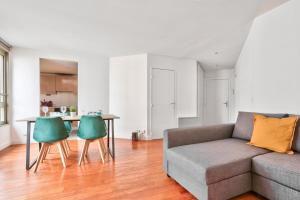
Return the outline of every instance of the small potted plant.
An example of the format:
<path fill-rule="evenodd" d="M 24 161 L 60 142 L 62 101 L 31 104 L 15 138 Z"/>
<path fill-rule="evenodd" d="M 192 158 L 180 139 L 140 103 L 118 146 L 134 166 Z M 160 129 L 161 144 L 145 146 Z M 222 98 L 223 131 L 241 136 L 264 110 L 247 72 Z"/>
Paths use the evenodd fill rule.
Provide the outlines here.
<path fill-rule="evenodd" d="M 75 106 L 70 106 L 70 115 L 71 117 L 75 117 L 76 115 L 76 111 L 77 111 Z"/>

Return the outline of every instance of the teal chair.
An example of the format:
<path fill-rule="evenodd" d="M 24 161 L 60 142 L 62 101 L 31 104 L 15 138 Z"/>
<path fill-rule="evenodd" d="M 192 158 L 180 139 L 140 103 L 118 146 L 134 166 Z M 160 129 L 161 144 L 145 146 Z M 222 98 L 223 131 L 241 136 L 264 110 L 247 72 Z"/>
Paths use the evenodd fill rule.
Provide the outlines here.
<path fill-rule="evenodd" d="M 106 125 L 103 119 L 98 115 L 86 115 L 81 117 L 79 126 L 77 134 L 80 138 L 85 140 L 83 149 L 80 158 L 78 165 L 82 165 L 81 164 L 87 154 L 90 142 L 96 141 L 98 142 L 98 146 L 102 162 L 104 163 L 105 161 L 105 157 L 108 153 L 108 152 L 105 146 L 103 139 L 107 134 Z"/>
<path fill-rule="evenodd" d="M 72 130 L 72 122 L 70 121 L 64 121 L 64 125 L 66 129 L 68 134 L 70 134 Z"/>
<path fill-rule="evenodd" d="M 67 156 L 65 148 L 63 142 L 68 136 L 68 134 L 63 121 L 60 117 L 38 117 L 36 120 L 34 129 L 33 134 L 33 139 L 42 144 L 42 146 L 39 152 L 34 172 L 36 172 L 40 163 L 41 162 L 45 159 L 50 147 L 56 144 L 59 150 L 63 166 L 66 167 L 66 162 L 65 160 Z"/>

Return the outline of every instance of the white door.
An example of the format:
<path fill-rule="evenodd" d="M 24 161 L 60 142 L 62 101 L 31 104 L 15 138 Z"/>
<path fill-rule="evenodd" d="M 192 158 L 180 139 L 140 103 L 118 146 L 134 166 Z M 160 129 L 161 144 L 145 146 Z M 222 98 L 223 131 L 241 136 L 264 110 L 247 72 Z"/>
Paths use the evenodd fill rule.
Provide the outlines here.
<path fill-rule="evenodd" d="M 152 138 L 155 139 L 162 138 L 164 130 L 170 128 L 176 127 L 175 114 L 175 73 L 173 70 L 153 69 L 152 68 L 151 91 L 151 126 Z"/>
<path fill-rule="evenodd" d="M 205 92 L 206 90 L 205 109 L 205 113 L 204 120 L 206 125 L 216 124 L 223 123 L 227 123 L 229 120 L 229 82 L 228 80 L 216 79 L 208 79 L 210 80 L 206 80 L 206 85 Z"/>

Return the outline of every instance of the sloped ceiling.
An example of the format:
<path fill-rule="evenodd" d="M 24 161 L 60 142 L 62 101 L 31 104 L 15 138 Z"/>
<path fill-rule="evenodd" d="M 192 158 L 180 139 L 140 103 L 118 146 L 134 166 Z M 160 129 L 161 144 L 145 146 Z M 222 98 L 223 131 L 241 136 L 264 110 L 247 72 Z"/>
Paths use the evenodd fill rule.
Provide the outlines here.
<path fill-rule="evenodd" d="M 206 69 L 225 68 L 230 68 L 234 66 L 253 20 L 256 16 L 262 14 L 287 1 L 288 0 L 85 0 L 28 0 L 24 1 L 16 0 L 0 0 L 1 9 L 0 16 L 0 36 L 12 45 L 17 46 L 38 49 L 54 49 L 73 50 L 107 56 L 119 56 L 146 52 L 156 54 L 198 59 Z"/>

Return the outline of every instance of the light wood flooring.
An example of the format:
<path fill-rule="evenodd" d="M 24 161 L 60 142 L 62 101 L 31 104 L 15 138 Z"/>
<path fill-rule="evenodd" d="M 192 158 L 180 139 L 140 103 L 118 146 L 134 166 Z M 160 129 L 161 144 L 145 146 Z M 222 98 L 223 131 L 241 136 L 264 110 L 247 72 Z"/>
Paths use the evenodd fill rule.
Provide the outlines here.
<path fill-rule="evenodd" d="M 83 163 L 80 167 L 77 164 L 83 145 L 83 141 L 70 141 L 70 145 L 72 150 L 70 156 L 67 161 L 67 168 L 63 168 L 59 155 L 54 147 L 52 152 L 40 166 L 36 174 L 32 170 L 28 171 L 25 170 L 25 145 L 14 145 L 0 152 L 0 199 L 14 200 L 12 199 L 56 200 L 60 199 L 69 200 L 94 199 L 109 200 L 115 199 L 142 200 L 170 199 L 187 200 L 195 199 L 192 195 L 164 173 L 162 169 L 162 140 L 132 142 L 129 140 L 116 139 L 116 158 L 114 162 L 111 160 L 102 165 L 96 142 L 91 144 L 88 156 L 88 162 Z M 243 200 L 257 200 L 261 198 L 252 193 L 248 193 L 234 199 Z M 37 152 L 37 144 L 32 144 L 32 152 Z M 32 157 L 36 157 L 33 153 Z"/>

